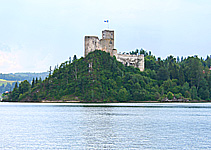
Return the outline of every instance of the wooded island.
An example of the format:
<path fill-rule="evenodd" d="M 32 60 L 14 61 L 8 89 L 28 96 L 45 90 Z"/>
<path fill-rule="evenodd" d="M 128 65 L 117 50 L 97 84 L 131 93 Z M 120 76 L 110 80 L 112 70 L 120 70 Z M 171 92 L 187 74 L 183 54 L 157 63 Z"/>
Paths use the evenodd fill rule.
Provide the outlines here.
<path fill-rule="evenodd" d="M 88 54 L 85 58 L 82 57 L 78 60 L 75 56 L 72 63 L 67 61 L 54 69 L 53 73 L 50 72 L 48 77 L 44 80 L 33 79 L 31 83 L 26 80 L 20 83 L 21 84 L 16 83 L 15 88 L 7 95 L 3 101 L 12 102 L 90 102 L 131 102 L 152 101 L 156 101 L 160 102 L 165 101 L 194 101 L 198 102 L 203 101 L 211 101 L 211 75 L 210 77 L 211 69 L 211 58 L 207 56 L 206 60 L 197 56 L 194 56 L 186 58 L 180 57 L 175 58 L 171 55 L 164 60 L 156 57 L 142 49 L 138 50 L 130 52 L 132 54 L 144 54 L 145 69 L 142 73 L 139 69 L 132 66 L 126 66 L 116 60 L 115 56 L 111 57 L 109 53 L 97 50 Z"/>

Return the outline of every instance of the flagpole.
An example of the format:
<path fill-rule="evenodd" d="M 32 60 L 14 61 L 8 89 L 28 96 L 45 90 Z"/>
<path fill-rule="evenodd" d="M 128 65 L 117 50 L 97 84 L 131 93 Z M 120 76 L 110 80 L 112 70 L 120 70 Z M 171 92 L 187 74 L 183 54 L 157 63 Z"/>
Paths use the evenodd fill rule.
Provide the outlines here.
<path fill-rule="evenodd" d="M 109 30 L 109 20 L 104 20 L 105 23 L 107 23 L 108 27 Z"/>

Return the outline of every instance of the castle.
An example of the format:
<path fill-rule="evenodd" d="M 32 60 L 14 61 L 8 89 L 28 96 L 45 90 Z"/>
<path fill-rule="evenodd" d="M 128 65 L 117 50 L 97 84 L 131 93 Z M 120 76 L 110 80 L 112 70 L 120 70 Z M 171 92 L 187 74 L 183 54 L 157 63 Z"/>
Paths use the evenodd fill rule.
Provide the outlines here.
<path fill-rule="evenodd" d="M 102 39 L 100 39 L 96 36 L 85 36 L 85 49 L 84 54 L 85 52 L 85 57 L 91 52 L 96 50 L 100 50 L 104 51 L 108 53 L 110 53 L 111 56 L 115 56 L 118 61 L 123 63 L 125 65 L 129 66 L 133 66 L 140 69 L 140 71 L 144 71 L 144 55 L 140 55 L 124 54 L 117 54 L 117 50 L 115 49 L 114 48 L 114 31 L 112 30 L 103 30 L 102 33 Z"/>

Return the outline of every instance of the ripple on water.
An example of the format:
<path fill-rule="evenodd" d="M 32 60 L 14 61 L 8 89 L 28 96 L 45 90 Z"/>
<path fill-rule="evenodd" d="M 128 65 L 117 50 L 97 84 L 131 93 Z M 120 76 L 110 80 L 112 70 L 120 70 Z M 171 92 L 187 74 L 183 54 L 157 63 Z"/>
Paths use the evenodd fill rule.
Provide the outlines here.
<path fill-rule="evenodd" d="M 172 104 L 155 104 L 151 103 L 131 104 L 40 104 L 0 103 L 0 114 L 1 118 L 0 133 L 0 149 L 211 149 L 211 123 L 211 104 Z"/>

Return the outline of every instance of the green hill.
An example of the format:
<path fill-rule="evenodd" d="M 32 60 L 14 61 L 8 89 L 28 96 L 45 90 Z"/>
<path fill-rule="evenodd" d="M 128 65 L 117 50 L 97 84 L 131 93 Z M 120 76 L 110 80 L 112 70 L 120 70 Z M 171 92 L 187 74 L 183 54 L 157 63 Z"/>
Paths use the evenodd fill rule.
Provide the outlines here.
<path fill-rule="evenodd" d="M 112 57 L 107 53 L 100 51 L 96 51 L 89 54 L 86 58 L 82 58 L 78 60 L 74 60 L 74 62 L 70 64 L 65 63 L 61 64 L 59 68 L 55 69 L 52 75 L 48 78 L 42 82 L 35 82 L 34 87 L 30 88 L 31 85 L 26 81 L 22 82 L 16 90 L 15 88 L 11 97 L 11 101 L 30 101 L 53 100 L 79 100 L 83 102 L 108 102 L 127 101 L 129 95 L 123 84 L 124 77 L 131 76 L 128 74 L 137 73 L 141 72 L 133 67 L 126 67 L 115 59 L 116 58 Z M 15 95 L 15 90 L 19 94 Z M 24 90 L 20 89 L 24 88 Z"/>
<path fill-rule="evenodd" d="M 161 101 L 166 99 L 171 100 L 195 100 L 199 101 L 204 100 L 209 101 L 211 97 L 211 78 L 210 74 L 211 58 L 208 56 L 206 60 L 200 59 L 196 56 L 192 57 L 177 59 L 172 56 L 167 57 L 164 61 L 155 57 L 143 50 L 132 52 L 130 53 L 133 54 L 139 53 L 145 55 L 145 71 L 141 72 L 136 68 L 128 66 L 125 66 L 121 63 L 117 61 L 115 57 L 112 57 L 107 53 L 97 50 L 90 53 L 84 58 L 76 59 L 71 63 L 66 62 L 61 64 L 60 67 L 56 68 L 50 76 L 43 81 L 40 80 L 32 81 L 32 85 L 26 80 L 14 87 L 13 91 L 5 101 L 34 101 L 38 102 L 43 101 L 62 101 L 99 102 L 124 102 L 157 101 Z"/>

